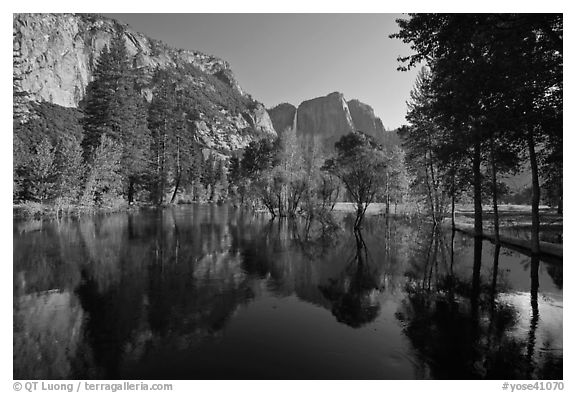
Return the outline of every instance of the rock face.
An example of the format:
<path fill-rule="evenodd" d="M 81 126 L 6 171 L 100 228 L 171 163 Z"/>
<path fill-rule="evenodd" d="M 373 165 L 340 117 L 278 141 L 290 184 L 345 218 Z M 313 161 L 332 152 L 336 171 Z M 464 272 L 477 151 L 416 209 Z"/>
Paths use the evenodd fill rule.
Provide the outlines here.
<path fill-rule="evenodd" d="M 372 107 L 359 101 L 359 100 L 354 99 L 347 102 L 350 113 L 356 129 L 374 137 L 379 140 L 385 131 L 384 127 L 380 118 L 376 117 Z"/>
<path fill-rule="evenodd" d="M 274 128 L 278 134 L 280 134 L 287 129 L 293 127 L 297 108 L 291 104 L 287 103 L 282 103 L 273 108 L 268 110 L 268 112 L 272 121 Z"/>
<path fill-rule="evenodd" d="M 341 136 L 349 133 L 355 130 L 354 124 L 344 97 L 341 93 L 335 92 L 323 97 L 317 98 L 302 102 L 298 107 L 296 116 L 297 134 L 308 137 L 315 136 L 332 141 L 338 140 Z"/>
<path fill-rule="evenodd" d="M 14 77 L 19 79 L 20 89 L 28 94 L 28 99 L 35 101 L 45 101 L 66 107 L 77 107 L 84 97 L 87 85 L 92 79 L 100 52 L 118 31 L 123 31 L 127 51 L 133 60 L 133 65 L 145 73 L 151 74 L 155 68 L 175 67 L 184 64 L 191 64 L 204 73 L 212 75 L 239 94 L 245 95 L 234 76 L 228 63 L 218 58 L 199 52 L 172 48 L 161 42 L 147 37 L 116 21 L 96 15 L 78 14 L 13 14 L 13 40 L 15 61 L 14 62 Z M 240 116 L 225 116 L 219 119 L 219 124 L 213 119 L 205 119 L 206 132 L 214 147 L 229 150 L 240 148 L 258 135 L 276 136 L 275 130 L 263 105 L 255 101 L 250 110 Z M 236 141 L 229 145 L 220 145 L 215 141 L 224 133 L 232 132 L 237 134 L 229 139 Z M 225 113 L 227 108 L 217 108 Z M 151 94 L 145 95 L 150 100 Z"/>
<path fill-rule="evenodd" d="M 308 137 L 318 137 L 330 146 L 342 136 L 353 131 L 361 131 L 373 137 L 384 146 L 389 147 L 401 144 L 395 131 L 386 131 L 380 118 L 376 117 L 372 107 L 355 99 L 346 102 L 342 93 L 335 92 L 326 96 L 316 98 L 302 102 L 297 109 L 291 104 L 281 104 L 269 110 L 275 129 L 280 133 L 287 128 L 296 128 L 298 134 Z"/>

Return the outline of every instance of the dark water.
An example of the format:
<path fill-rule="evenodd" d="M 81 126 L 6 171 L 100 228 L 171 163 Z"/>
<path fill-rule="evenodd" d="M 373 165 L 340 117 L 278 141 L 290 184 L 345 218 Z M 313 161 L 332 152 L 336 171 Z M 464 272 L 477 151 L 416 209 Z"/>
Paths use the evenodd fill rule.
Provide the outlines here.
<path fill-rule="evenodd" d="M 422 223 L 373 217 L 367 220 L 361 235 L 354 235 L 346 218 L 342 218 L 347 229 L 328 237 L 313 228 L 307 240 L 302 225 L 269 220 L 265 217 L 227 207 L 195 206 L 158 211 L 91 217 L 65 221 L 14 222 L 14 378 L 125 379 L 422 379 L 562 379 L 563 329 L 562 264 L 541 261 L 485 242 L 481 243 L 459 234 L 441 233 Z"/>

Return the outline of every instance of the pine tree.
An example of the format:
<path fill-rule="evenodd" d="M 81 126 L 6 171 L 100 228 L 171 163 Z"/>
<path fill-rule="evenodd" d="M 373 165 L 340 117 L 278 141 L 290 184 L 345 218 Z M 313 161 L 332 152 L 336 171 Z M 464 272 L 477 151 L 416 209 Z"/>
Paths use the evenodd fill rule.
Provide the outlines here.
<path fill-rule="evenodd" d="M 104 134 L 122 147 L 122 156 L 121 160 L 123 184 L 123 191 L 130 203 L 133 201 L 138 184 L 142 184 L 149 166 L 150 134 L 147 124 L 147 115 L 143 98 L 137 87 L 138 82 L 137 71 L 132 69 L 124 41 L 124 33 L 121 29 L 111 41 L 110 48 L 105 47 L 100 56 L 95 74 L 94 80 L 88 88 L 86 114 L 84 122 L 85 134 L 83 145 L 88 158 Z"/>
<path fill-rule="evenodd" d="M 152 179 L 153 199 L 159 204 L 164 203 L 164 197 L 168 190 L 172 188 L 171 203 L 175 202 L 177 194 L 188 183 L 200 177 L 201 167 L 199 161 L 201 154 L 197 146 L 194 122 L 197 118 L 197 114 L 190 99 L 177 75 L 169 70 L 162 70 L 158 69 L 155 73 L 152 82 L 155 88 L 152 100 L 148 110 L 148 125 L 152 135 L 152 149 L 154 172 Z"/>
<path fill-rule="evenodd" d="M 108 46 L 105 46 L 100 54 L 94 74 L 94 80 L 88 85 L 86 93 L 86 106 L 84 110 L 83 126 L 85 132 L 82 144 L 86 157 L 89 158 L 93 150 L 97 147 L 102 135 L 111 135 L 109 105 L 115 90 L 111 79 L 113 64 L 112 57 Z"/>
<path fill-rule="evenodd" d="M 170 77 L 167 71 L 163 70 L 157 69 L 154 76 L 153 81 L 155 88 L 154 94 L 148 110 L 148 126 L 151 132 L 152 141 L 151 146 L 153 165 L 154 170 L 151 179 L 152 198 L 158 204 L 162 204 L 164 200 L 164 196 L 168 180 L 169 156 L 168 151 L 170 138 L 172 140 L 172 132 L 176 109 L 176 102 L 173 85 L 170 81 Z"/>

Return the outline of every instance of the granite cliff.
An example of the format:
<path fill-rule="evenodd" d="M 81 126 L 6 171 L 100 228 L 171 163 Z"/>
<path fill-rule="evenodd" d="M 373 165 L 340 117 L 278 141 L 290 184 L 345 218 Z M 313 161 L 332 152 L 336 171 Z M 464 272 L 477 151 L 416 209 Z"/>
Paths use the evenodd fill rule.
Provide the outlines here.
<path fill-rule="evenodd" d="M 246 98 L 248 105 L 239 113 L 216 102 L 212 102 L 213 110 L 205 114 L 197 122 L 199 138 L 207 148 L 223 151 L 235 150 L 243 147 L 256 138 L 276 135 L 272 122 L 264 106 L 242 91 L 228 63 L 216 57 L 195 51 L 172 48 L 161 42 L 148 37 L 114 20 L 91 14 L 13 14 L 14 79 L 18 81 L 18 89 L 27 97 L 17 101 L 24 106 L 26 101 L 51 103 L 64 107 L 75 108 L 81 105 L 87 86 L 92 79 L 100 51 L 111 42 L 112 37 L 119 31 L 123 32 L 127 50 L 135 67 L 145 76 L 150 76 L 156 67 L 186 70 L 185 65 L 192 66 L 198 70 L 192 77 L 205 89 L 215 90 L 214 86 L 219 80 L 230 90 L 230 94 L 236 94 Z M 153 85 L 142 92 L 150 99 Z"/>
<path fill-rule="evenodd" d="M 335 92 L 324 97 L 320 97 L 302 102 L 299 106 L 296 114 L 297 134 L 305 136 L 319 136 L 325 139 L 336 140 L 342 136 L 355 130 L 354 124 L 344 96 L 341 93 Z"/>
<path fill-rule="evenodd" d="M 348 107 L 356 129 L 372 136 L 378 139 L 385 131 L 383 124 L 380 118 L 376 117 L 372 107 L 355 99 L 354 99 L 347 102 Z"/>
<path fill-rule="evenodd" d="M 291 104 L 283 103 L 269 110 L 269 113 L 275 128 L 279 133 L 288 128 L 296 128 L 298 135 L 319 137 L 327 143 L 331 144 L 338 140 L 341 136 L 353 131 L 361 131 L 372 136 L 379 142 L 386 146 L 398 145 L 400 142 L 396 132 L 385 130 L 381 119 L 376 116 L 372 107 L 355 99 L 346 101 L 342 93 L 334 92 L 326 96 L 304 101 L 297 108 Z"/>
<path fill-rule="evenodd" d="M 295 119 L 296 112 L 297 108 L 291 104 L 287 103 L 282 103 L 268 110 L 269 114 L 275 130 L 280 134 L 287 129 L 293 128 Z"/>

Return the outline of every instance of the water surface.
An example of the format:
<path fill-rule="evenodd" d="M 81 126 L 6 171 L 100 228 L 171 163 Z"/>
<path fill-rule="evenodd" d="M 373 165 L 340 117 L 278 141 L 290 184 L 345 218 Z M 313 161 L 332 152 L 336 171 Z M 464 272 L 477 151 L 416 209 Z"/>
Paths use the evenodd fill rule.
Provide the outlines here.
<path fill-rule="evenodd" d="M 55 221 L 14 221 L 14 379 L 415 379 L 562 379 L 563 348 L 562 331 L 562 264 L 543 261 L 456 233 L 442 232 L 420 222 L 380 217 L 368 217 L 361 233 L 354 235 L 347 217 L 339 217 L 345 229 L 331 235 L 314 228 L 306 235 L 304 223 L 280 221 L 226 206 L 194 206 Z"/>

